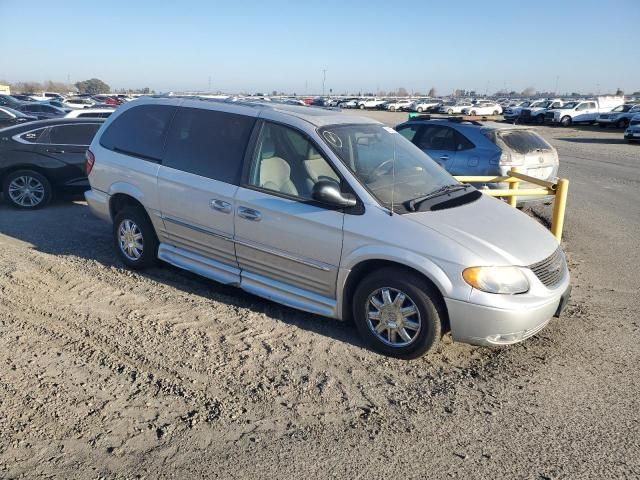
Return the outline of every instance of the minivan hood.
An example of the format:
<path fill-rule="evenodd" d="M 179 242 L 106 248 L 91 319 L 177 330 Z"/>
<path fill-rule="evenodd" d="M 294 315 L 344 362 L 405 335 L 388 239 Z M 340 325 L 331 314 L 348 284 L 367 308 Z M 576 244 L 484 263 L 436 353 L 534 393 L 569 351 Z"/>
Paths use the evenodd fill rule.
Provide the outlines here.
<path fill-rule="evenodd" d="M 418 212 L 402 215 L 408 219 L 421 224 L 440 233 L 475 254 L 486 265 L 508 265 L 527 266 L 549 257 L 558 247 L 558 243 L 548 230 L 527 215 L 497 199 L 484 195 L 477 200 L 462 206 L 436 211 Z"/>

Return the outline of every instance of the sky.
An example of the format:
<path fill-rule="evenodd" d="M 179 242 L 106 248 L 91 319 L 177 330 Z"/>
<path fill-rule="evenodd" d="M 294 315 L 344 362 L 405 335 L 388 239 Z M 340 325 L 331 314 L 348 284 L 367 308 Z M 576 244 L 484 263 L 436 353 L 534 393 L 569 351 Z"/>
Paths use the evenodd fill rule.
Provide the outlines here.
<path fill-rule="evenodd" d="M 83 0 L 48 1 L 0 0 L 0 81 L 77 81 L 98 77 L 114 88 L 150 88 L 159 92 L 180 91 L 216 91 L 249 93 L 279 91 L 302 94 L 321 93 L 325 74 L 325 93 L 390 91 L 403 87 L 409 91 L 427 92 L 432 86 L 443 96 L 458 88 L 490 93 L 504 88 L 520 92 L 531 85 L 539 91 L 598 93 L 610 92 L 620 88 L 626 92 L 640 91 L 640 0 L 544 0 L 523 2 L 512 0 L 402 1 L 352 0 L 294 1 L 272 0 L 253 1 L 177 0 L 170 1 L 116 0 L 99 2 Z"/>

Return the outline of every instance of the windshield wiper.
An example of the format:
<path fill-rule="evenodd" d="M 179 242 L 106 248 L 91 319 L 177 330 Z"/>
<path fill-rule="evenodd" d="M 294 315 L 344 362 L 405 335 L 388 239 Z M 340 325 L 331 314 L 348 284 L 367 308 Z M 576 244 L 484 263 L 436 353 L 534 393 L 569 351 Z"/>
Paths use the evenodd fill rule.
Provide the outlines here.
<path fill-rule="evenodd" d="M 461 190 L 465 190 L 472 186 L 469 184 L 453 184 L 449 185 L 446 185 L 426 195 L 409 200 L 405 202 L 405 205 L 408 210 L 415 212 L 418 206 L 423 202 L 430 199 L 457 191 Z"/>

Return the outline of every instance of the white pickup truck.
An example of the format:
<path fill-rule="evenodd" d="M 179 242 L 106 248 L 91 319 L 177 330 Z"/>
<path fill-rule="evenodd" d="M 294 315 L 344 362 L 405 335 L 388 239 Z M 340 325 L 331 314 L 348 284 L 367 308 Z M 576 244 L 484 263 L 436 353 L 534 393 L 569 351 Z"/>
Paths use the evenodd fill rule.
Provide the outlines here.
<path fill-rule="evenodd" d="M 624 96 L 602 96 L 595 99 L 572 101 L 565 104 L 560 108 L 550 110 L 545 113 L 545 123 L 559 124 L 565 127 L 575 123 L 591 123 L 595 122 L 600 114 L 609 112 L 618 106 L 624 103 Z"/>
<path fill-rule="evenodd" d="M 560 99 L 551 99 L 543 101 L 534 102 L 529 106 L 520 110 L 519 121 L 523 123 L 535 123 L 542 125 L 545 120 L 545 115 L 548 110 L 558 109 L 564 105 L 564 102 Z"/>

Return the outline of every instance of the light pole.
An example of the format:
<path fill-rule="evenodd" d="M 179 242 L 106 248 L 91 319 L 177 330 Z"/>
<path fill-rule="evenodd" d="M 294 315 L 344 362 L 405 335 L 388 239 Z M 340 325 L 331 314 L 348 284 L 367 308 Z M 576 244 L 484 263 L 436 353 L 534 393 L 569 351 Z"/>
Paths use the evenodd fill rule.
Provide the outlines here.
<path fill-rule="evenodd" d="M 323 74 L 322 92 L 322 95 L 324 98 L 325 94 L 325 90 L 326 74 L 327 70 L 325 69 L 322 70 Z"/>

